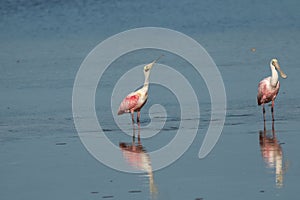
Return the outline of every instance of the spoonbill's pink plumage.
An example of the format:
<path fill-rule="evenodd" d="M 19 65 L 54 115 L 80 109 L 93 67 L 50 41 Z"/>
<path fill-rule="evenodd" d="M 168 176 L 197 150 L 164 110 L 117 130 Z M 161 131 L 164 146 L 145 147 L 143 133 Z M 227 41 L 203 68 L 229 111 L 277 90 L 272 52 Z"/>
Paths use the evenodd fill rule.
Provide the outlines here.
<path fill-rule="evenodd" d="M 136 110 L 133 108 L 137 107 L 139 98 L 139 96 L 140 95 L 132 93 L 134 94 L 129 94 L 128 96 L 124 98 L 120 105 L 118 112 L 118 115 L 120 115 L 126 112 L 131 112 L 131 109 Z"/>
<path fill-rule="evenodd" d="M 261 105 L 267 103 L 271 101 L 274 101 L 278 93 L 280 88 L 280 85 L 279 80 L 275 87 L 272 87 L 270 83 L 271 81 L 271 77 L 267 77 L 260 82 L 258 86 L 258 92 L 257 99 L 258 105 Z"/>
<path fill-rule="evenodd" d="M 140 120 L 140 111 L 147 101 L 148 95 L 149 82 L 150 70 L 151 70 L 153 66 L 161 56 L 159 58 L 155 60 L 151 63 L 144 66 L 144 75 L 145 77 L 144 86 L 140 89 L 136 91 L 131 93 L 124 98 L 119 107 L 118 111 L 118 115 L 120 115 L 124 113 L 131 113 L 132 121 L 133 124 L 134 122 L 134 112 L 137 112 L 137 122 L 141 121 Z"/>
<path fill-rule="evenodd" d="M 265 111 L 264 104 L 268 103 L 272 101 L 271 111 L 272 113 L 272 120 L 274 120 L 274 102 L 278 94 L 280 88 L 280 84 L 278 80 L 278 74 L 277 69 L 279 72 L 281 77 L 283 78 L 287 78 L 287 76 L 281 69 L 277 59 L 272 59 L 270 63 L 270 67 L 272 72 L 272 75 L 266 78 L 265 78 L 259 83 L 258 88 L 257 101 L 258 105 L 262 105 L 263 111 L 264 121 L 265 119 Z"/>

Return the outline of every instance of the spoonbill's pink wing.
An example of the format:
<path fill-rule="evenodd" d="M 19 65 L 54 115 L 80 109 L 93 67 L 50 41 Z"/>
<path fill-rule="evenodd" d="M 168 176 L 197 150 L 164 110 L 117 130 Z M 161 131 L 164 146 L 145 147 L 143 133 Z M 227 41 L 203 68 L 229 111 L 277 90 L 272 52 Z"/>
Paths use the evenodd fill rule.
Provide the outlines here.
<path fill-rule="evenodd" d="M 269 103 L 270 101 L 274 101 L 279 91 L 280 85 L 279 80 L 277 83 L 276 87 L 272 87 L 270 84 L 270 77 L 268 77 L 260 82 L 258 88 L 258 93 L 257 97 L 258 105 L 264 104 L 265 103 Z"/>
<path fill-rule="evenodd" d="M 266 91 L 266 82 L 267 81 L 264 80 L 260 81 L 260 82 L 258 86 L 257 102 L 259 106 L 260 105 L 263 103 L 263 98 L 264 94 Z"/>
<path fill-rule="evenodd" d="M 137 94 L 131 94 L 133 95 L 129 95 L 122 100 L 124 101 L 122 101 L 118 110 L 118 115 L 120 115 L 126 112 L 130 112 L 130 110 L 136 106 L 137 106 L 138 101 L 139 97 L 139 95 Z"/>

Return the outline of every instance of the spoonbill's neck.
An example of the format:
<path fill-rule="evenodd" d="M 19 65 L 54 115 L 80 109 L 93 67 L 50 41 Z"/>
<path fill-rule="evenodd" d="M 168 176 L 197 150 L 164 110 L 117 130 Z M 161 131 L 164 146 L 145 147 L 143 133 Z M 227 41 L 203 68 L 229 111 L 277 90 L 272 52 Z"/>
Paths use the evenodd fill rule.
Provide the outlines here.
<path fill-rule="evenodd" d="M 144 87 L 147 87 L 148 89 L 149 83 L 150 71 L 146 72 L 145 71 L 145 76 Z"/>
<path fill-rule="evenodd" d="M 277 87 L 276 86 L 278 82 L 278 74 L 276 68 L 275 70 L 275 65 L 274 67 L 271 63 L 270 65 L 272 73 L 271 80 L 271 84 L 273 87 Z"/>

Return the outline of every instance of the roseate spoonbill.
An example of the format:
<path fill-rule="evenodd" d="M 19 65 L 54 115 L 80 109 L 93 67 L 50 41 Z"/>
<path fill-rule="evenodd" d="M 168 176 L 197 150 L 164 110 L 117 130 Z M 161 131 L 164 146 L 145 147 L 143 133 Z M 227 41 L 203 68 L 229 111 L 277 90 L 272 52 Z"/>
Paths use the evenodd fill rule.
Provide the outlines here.
<path fill-rule="evenodd" d="M 279 81 L 278 80 L 278 76 L 277 69 L 279 72 L 281 77 L 285 79 L 287 76 L 281 69 L 277 59 L 272 59 L 270 63 L 270 67 L 271 69 L 272 75 L 264 79 L 259 83 L 258 88 L 257 101 L 258 105 L 262 105 L 264 121 L 265 121 L 265 111 L 264 104 L 269 102 L 272 101 L 271 111 L 272 113 L 272 119 L 274 122 L 274 102 L 277 95 L 279 91 L 280 85 Z"/>
<path fill-rule="evenodd" d="M 132 121 L 133 125 L 134 123 L 134 112 L 137 112 L 137 122 L 141 121 L 140 120 L 140 111 L 147 101 L 148 95 L 149 81 L 150 71 L 155 63 L 164 55 L 161 55 L 161 56 L 152 62 L 144 66 L 144 75 L 145 77 L 144 86 L 140 89 L 127 95 L 123 100 L 120 105 L 118 111 L 118 115 L 120 115 L 124 113 L 131 113 Z"/>

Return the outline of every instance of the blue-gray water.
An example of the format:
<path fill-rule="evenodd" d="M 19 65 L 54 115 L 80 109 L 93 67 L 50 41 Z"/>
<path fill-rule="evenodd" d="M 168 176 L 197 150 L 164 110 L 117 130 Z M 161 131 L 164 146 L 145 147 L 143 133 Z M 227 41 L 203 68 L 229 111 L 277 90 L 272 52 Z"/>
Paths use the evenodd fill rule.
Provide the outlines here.
<path fill-rule="evenodd" d="M 56 1 L 1 1 L 0 6 L 0 89 L 1 93 L 0 102 L 0 191 L 1 199 L 151 199 L 148 176 L 118 172 L 105 166 L 91 156 L 82 145 L 74 125 L 72 115 L 72 91 L 76 73 L 85 57 L 98 43 L 115 34 L 132 28 L 148 26 L 164 27 L 176 30 L 188 35 L 201 43 L 214 60 L 222 75 L 227 93 L 227 113 L 225 125 L 219 141 L 211 153 L 204 160 L 199 160 L 197 155 L 209 121 L 209 95 L 201 77 L 195 77 L 193 71 L 183 70 L 179 67 L 188 64 L 167 54 L 160 62 L 180 69 L 194 85 L 199 85 L 197 95 L 200 100 L 201 117 L 198 134 L 192 145 L 182 157 L 167 168 L 154 172 L 153 177 L 157 199 L 294 199 L 298 196 L 300 172 L 299 148 L 300 91 L 298 90 L 300 70 L 299 66 L 300 26 L 299 1 L 252 1 L 247 2 L 225 1 L 88 1 L 67 1 L 63 3 Z M 257 84 L 264 77 L 269 75 L 270 71 L 268 64 L 272 57 L 277 57 L 288 78 L 281 81 L 281 89 L 275 105 L 275 133 L 278 141 L 267 141 L 269 152 L 265 151 L 261 152 L 259 133 L 263 130 L 263 125 L 261 108 L 256 105 Z M 166 145 L 176 132 L 179 114 L 175 109 L 173 114 L 160 134 L 151 139 L 142 139 L 141 143 L 148 152 Z M 111 120 L 109 106 L 97 100 L 96 106 L 99 119 L 103 120 L 109 138 L 116 144 L 120 142 L 130 143 L 132 138 L 119 132 Z M 159 54 L 141 51 L 113 64 L 126 64 L 128 68 L 137 64 L 151 61 Z M 153 103 L 164 103 L 164 98 L 159 97 L 167 94 L 155 85 L 150 88 L 148 102 L 142 112 L 142 124 L 148 123 L 147 110 Z M 282 154 L 282 182 L 276 184 L 276 170 L 267 164 L 266 155 L 275 154 Z M 114 77 L 114 71 L 108 71 L 102 87 L 98 88 L 96 100 L 112 88 L 118 77 Z M 267 107 L 267 135 L 272 134 L 269 107 Z M 173 110 L 173 104 L 166 104 L 164 108 Z"/>

